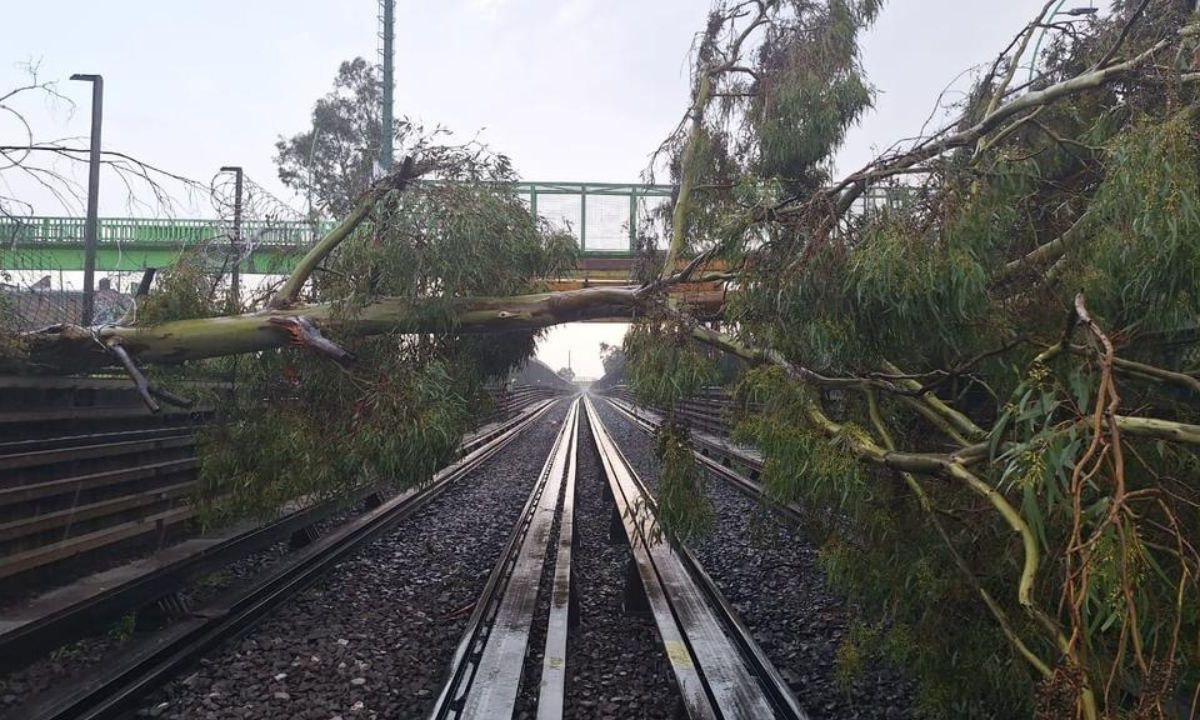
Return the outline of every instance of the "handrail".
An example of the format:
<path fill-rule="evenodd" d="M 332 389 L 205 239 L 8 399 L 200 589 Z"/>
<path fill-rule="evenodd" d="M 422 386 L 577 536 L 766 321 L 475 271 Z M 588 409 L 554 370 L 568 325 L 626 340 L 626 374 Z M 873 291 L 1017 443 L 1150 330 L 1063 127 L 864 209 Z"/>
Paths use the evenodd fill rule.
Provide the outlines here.
<path fill-rule="evenodd" d="M 99 219 L 98 240 L 99 244 L 193 244 L 208 240 L 228 237 L 232 227 L 219 220 L 196 218 L 140 218 L 113 217 Z M 84 218 L 70 217 L 33 216 L 0 221 L 0 245 L 66 245 L 83 243 Z M 331 227 L 333 223 L 326 221 L 314 223 L 306 221 L 246 220 L 242 224 L 242 236 L 248 242 L 261 245 L 289 245 L 308 244 Z"/>
<path fill-rule="evenodd" d="M 674 185 L 589 182 L 520 182 L 492 183 L 507 188 L 526 199 L 532 212 L 539 213 L 538 197 L 578 197 L 578 207 L 566 211 L 578 220 L 577 232 L 580 245 L 585 254 L 600 255 L 635 252 L 638 219 L 641 212 L 640 202 L 667 199 L 675 192 Z M 160 218 L 104 217 L 99 219 L 98 241 L 101 246 L 158 249 L 176 249 L 231 237 L 233 230 L 231 221 L 212 218 Z M 82 247 L 85 219 L 79 217 L 31 216 L 0 219 L 0 249 L 41 248 L 49 249 Z M 246 249 L 307 248 L 335 226 L 334 221 L 247 219 L 242 221 L 241 239 Z M 628 236 L 628 245 L 591 247 L 588 217 L 588 198 L 623 198 L 628 200 L 628 218 L 618 232 Z M 912 200 L 912 189 L 903 187 L 871 187 L 856 203 L 857 213 L 868 213 L 885 208 L 895 208 Z"/>

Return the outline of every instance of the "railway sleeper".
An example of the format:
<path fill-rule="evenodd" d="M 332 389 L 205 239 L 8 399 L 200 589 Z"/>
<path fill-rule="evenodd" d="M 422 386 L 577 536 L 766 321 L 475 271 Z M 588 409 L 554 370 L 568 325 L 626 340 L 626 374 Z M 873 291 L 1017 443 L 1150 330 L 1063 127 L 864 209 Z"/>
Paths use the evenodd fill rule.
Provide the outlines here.
<path fill-rule="evenodd" d="M 315 525 L 307 525 L 293 532 L 289 539 L 289 547 L 293 550 L 299 549 L 308 546 L 317 540 L 320 536 L 320 532 Z"/>
<path fill-rule="evenodd" d="M 138 632 L 148 632 L 160 630 L 168 625 L 189 615 L 190 609 L 188 601 L 178 592 L 169 592 L 150 603 L 139 608 L 135 613 L 134 630 Z"/>

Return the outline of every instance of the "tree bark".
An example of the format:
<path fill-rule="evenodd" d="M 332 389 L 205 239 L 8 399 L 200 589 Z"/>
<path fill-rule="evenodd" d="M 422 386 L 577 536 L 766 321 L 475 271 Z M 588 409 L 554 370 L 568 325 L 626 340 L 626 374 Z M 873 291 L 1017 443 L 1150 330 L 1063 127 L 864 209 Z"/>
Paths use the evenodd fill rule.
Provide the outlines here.
<path fill-rule="evenodd" d="M 355 310 L 330 303 L 300 305 L 240 315 L 174 321 L 146 327 L 60 325 L 24 336 L 28 349 L 27 358 L 0 358 L 0 372 L 61 374 L 94 370 L 120 363 L 110 348 L 118 345 L 140 363 L 175 363 L 269 350 L 293 343 L 295 334 L 287 330 L 293 319 L 304 318 L 321 332 L 337 337 L 377 335 L 392 332 L 408 333 L 427 332 L 458 334 L 535 330 L 569 322 L 605 319 L 629 319 L 639 315 L 645 301 L 633 286 L 497 297 L 425 298 L 380 297 Z M 718 314 L 726 297 L 719 291 L 683 295 L 683 303 L 698 315 Z"/>

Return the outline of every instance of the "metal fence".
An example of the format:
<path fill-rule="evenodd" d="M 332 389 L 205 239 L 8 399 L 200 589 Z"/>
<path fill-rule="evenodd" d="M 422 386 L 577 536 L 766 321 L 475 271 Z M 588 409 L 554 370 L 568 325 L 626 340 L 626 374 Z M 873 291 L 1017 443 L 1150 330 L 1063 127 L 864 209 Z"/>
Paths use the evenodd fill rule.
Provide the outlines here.
<path fill-rule="evenodd" d="M 216 239 L 227 238 L 230 230 L 227 223 L 214 219 L 99 218 L 97 240 L 101 245 L 138 244 L 197 244 Z M 15 219 L 0 220 L 0 243 L 9 247 L 28 245 L 83 245 L 85 218 L 32 216 Z M 307 247 L 320 235 L 332 227 L 333 223 L 326 222 L 314 223 L 299 221 L 245 220 L 242 226 L 243 237 L 255 238 L 263 245 L 291 247 Z"/>
<path fill-rule="evenodd" d="M 637 185 L 604 183 L 533 182 L 516 184 L 516 192 L 528 202 L 533 213 L 560 228 L 569 230 L 575 235 L 585 255 L 631 255 L 637 249 L 637 233 L 640 221 L 669 200 L 674 188 L 670 185 Z"/>

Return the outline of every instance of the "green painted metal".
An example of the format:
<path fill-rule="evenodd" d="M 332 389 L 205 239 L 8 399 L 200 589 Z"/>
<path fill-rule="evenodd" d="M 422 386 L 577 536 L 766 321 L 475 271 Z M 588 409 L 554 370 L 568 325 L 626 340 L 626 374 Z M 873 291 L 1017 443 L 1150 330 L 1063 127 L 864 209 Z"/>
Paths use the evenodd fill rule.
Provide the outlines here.
<path fill-rule="evenodd" d="M 674 190 L 674 185 L 656 184 L 583 183 L 575 182 L 519 182 L 512 185 L 517 194 L 529 194 L 532 190 L 541 195 L 559 194 L 570 195 L 629 196 L 635 194 L 640 197 L 654 197 L 661 198 L 670 197 Z"/>
<path fill-rule="evenodd" d="M 587 188 L 582 188 L 580 194 L 580 212 L 579 235 L 579 246 L 581 251 L 586 254 L 587 250 Z"/>
<path fill-rule="evenodd" d="M 638 191 L 635 189 L 629 196 L 629 214 L 628 223 L 629 245 L 632 250 L 636 250 L 638 218 Z"/>
<path fill-rule="evenodd" d="M 129 246 L 100 246 L 97 250 L 97 269 L 106 272 L 139 272 L 146 268 L 166 268 L 177 262 L 183 253 L 193 250 L 195 246 L 163 243 L 152 246 L 145 245 Z M 83 246 L 56 245 L 33 248 L 0 249 L 0 269 L 14 271 L 82 271 Z M 302 255 L 301 251 L 281 252 L 279 248 L 259 249 L 242 257 L 241 273 L 266 274 L 288 272 Z M 211 264 L 215 267 L 220 267 L 226 258 L 213 254 Z"/>
<path fill-rule="evenodd" d="M 636 251 L 637 223 L 644 202 L 665 202 L 675 189 L 670 185 L 562 182 L 521 182 L 506 185 L 528 201 L 532 212 L 545 216 L 549 209 L 538 199 L 553 196 L 572 196 L 580 198 L 577 230 L 584 257 L 631 257 Z M 101 218 L 99 223 L 97 269 L 104 271 L 137 271 L 147 267 L 169 267 L 185 252 L 203 252 L 215 268 L 226 262 L 227 244 L 206 242 L 228 238 L 232 228 L 218 219 L 195 219 Z M 0 220 L 0 270 L 78 271 L 83 268 L 85 219 L 70 217 L 32 217 Z M 334 226 L 333 222 L 258 220 L 246 219 L 241 226 L 245 255 L 239 266 L 243 273 L 288 272 L 298 257 Z M 901 188 L 871 188 L 855 205 L 854 214 L 865 214 L 911 202 L 911 192 Z M 595 226 L 603 212 L 588 214 L 588 199 L 614 197 L 629 198 L 628 222 L 613 226 L 610 213 L 607 237 Z M 613 230 L 627 234 L 627 243 L 621 248 L 588 248 L 589 238 L 614 237 Z"/>
<path fill-rule="evenodd" d="M 100 218 L 97 268 L 104 271 L 137 271 L 147 267 L 167 267 L 177 261 L 182 252 L 205 252 L 216 267 L 227 261 L 222 244 L 208 242 L 228 238 L 231 228 L 218 219 L 147 218 Z M 539 213 L 538 198 L 542 196 L 575 196 L 581 199 L 577 232 L 585 256 L 621 257 L 633 254 L 638 201 L 670 197 L 674 186 L 578 182 L 520 182 L 507 184 L 517 195 L 526 197 L 532 212 Z M 0 270 L 49 270 L 76 271 L 83 267 L 84 218 L 42 216 L 0 220 Z M 242 235 L 247 251 L 239 268 L 246 273 L 287 272 L 299 256 L 334 225 L 332 221 L 257 220 L 245 219 L 242 225 Z M 630 207 L 629 243 L 625 248 L 588 250 L 587 197 L 629 197 Z"/>
<path fill-rule="evenodd" d="M 217 266 L 225 261 L 226 245 L 208 245 L 208 241 L 226 238 L 229 231 L 217 220 L 185 219 L 100 218 L 98 235 L 97 268 L 106 271 L 134 271 L 149 267 L 166 267 L 174 264 L 183 252 L 205 252 Z M 83 268 L 83 218 L 31 217 L 17 220 L 0 220 L 0 270 L 53 270 L 76 271 Z M 250 250 L 240 264 L 242 272 L 259 273 L 278 265 L 285 269 L 333 224 L 304 222 L 245 220 L 243 224 L 243 237 Z"/>

